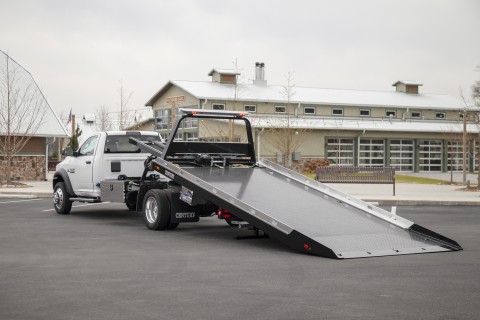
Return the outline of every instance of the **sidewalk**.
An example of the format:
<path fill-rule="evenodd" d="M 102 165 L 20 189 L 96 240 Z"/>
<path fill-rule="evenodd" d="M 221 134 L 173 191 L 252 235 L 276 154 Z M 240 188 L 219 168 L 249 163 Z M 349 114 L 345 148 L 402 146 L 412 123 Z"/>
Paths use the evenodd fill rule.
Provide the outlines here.
<path fill-rule="evenodd" d="M 393 186 L 386 184 L 326 184 L 331 188 L 368 202 L 378 203 L 380 205 L 476 205 L 480 206 L 480 191 L 465 191 L 463 186 L 400 183 L 396 183 L 396 195 L 393 197 Z M 51 198 L 53 192 L 52 179 L 51 174 L 48 181 L 28 181 L 22 182 L 30 187 L 18 188 L 0 188 L 0 198 Z"/>
<path fill-rule="evenodd" d="M 393 197 L 393 186 L 386 184 L 326 184 L 330 187 L 354 197 L 369 202 L 375 202 L 381 205 L 476 205 L 480 206 L 480 191 L 466 191 L 463 186 L 448 185 L 415 184 L 407 183 L 396 183 L 396 195 Z"/>

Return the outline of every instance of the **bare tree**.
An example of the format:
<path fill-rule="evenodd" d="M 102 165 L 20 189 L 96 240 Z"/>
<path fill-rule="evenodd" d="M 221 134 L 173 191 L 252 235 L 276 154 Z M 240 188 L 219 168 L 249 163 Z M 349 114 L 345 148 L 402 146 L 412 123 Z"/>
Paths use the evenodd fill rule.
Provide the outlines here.
<path fill-rule="evenodd" d="M 468 160 L 464 159 L 460 152 L 463 148 L 463 134 L 459 127 L 452 126 L 449 130 L 443 131 L 443 135 L 448 144 L 446 145 L 447 151 L 447 168 L 450 172 L 450 183 L 453 184 L 453 171 L 458 169 L 460 162 L 459 160 L 462 159 L 463 162 Z"/>
<path fill-rule="evenodd" d="M 108 131 L 113 130 L 113 125 L 110 112 L 109 113 L 109 108 L 105 105 L 100 105 L 96 110 L 96 126 L 98 131 Z"/>
<path fill-rule="evenodd" d="M 119 105 L 119 113 L 118 117 L 119 127 L 120 130 L 124 130 L 132 124 L 133 122 L 132 117 L 133 119 L 132 113 L 129 109 L 128 104 L 134 92 L 130 92 L 127 94 L 123 84 L 123 80 L 120 80 L 119 97 L 120 98 Z"/>
<path fill-rule="evenodd" d="M 12 178 L 11 171 L 13 158 L 21 151 L 43 122 L 48 106 L 45 98 L 30 73 L 12 59 L 4 52 L 0 50 L 2 62 L 0 64 L 0 152 L 5 157 L 6 163 L 6 180 L 7 184 L 11 184 Z"/>
<path fill-rule="evenodd" d="M 285 97 L 286 105 L 280 107 L 285 107 L 285 115 L 279 117 L 272 123 L 269 125 L 271 126 L 267 131 L 266 139 L 272 147 L 282 154 L 282 165 L 289 167 L 291 166 L 291 162 L 292 154 L 297 151 L 303 142 L 306 134 L 308 133 L 308 129 L 298 127 L 300 126 L 294 124 L 298 117 L 291 102 L 295 93 L 293 80 L 294 82 L 293 72 L 288 72 L 285 77 L 286 85 L 282 87 L 281 93 Z"/>

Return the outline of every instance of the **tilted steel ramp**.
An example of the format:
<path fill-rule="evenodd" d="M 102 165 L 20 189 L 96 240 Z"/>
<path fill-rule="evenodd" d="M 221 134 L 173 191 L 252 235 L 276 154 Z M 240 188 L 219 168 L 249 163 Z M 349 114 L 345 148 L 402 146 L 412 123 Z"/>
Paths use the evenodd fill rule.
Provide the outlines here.
<path fill-rule="evenodd" d="M 162 167 L 162 173 L 182 184 L 262 230 L 293 248 L 306 253 L 338 259 L 396 255 L 463 250 L 459 244 L 454 241 L 415 224 L 410 221 L 360 200 L 350 197 L 323 184 L 268 161 L 262 161 L 255 168 L 178 167 L 162 159 L 157 159 L 153 161 Z"/>

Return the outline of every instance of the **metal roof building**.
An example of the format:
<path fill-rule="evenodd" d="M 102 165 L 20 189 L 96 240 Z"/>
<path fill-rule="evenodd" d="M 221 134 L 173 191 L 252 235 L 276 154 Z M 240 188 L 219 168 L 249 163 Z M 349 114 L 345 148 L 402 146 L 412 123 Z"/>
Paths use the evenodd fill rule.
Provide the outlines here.
<path fill-rule="evenodd" d="M 392 166 L 401 171 L 432 171 L 461 170 L 463 163 L 461 139 L 465 106 L 462 101 L 448 95 L 423 93 L 418 89 L 423 85 L 417 81 L 403 80 L 393 83 L 394 89 L 390 91 L 373 91 L 313 88 L 293 86 L 268 85 L 265 76 L 265 64 L 256 63 L 253 83 L 245 84 L 237 83 L 238 73 L 233 70 L 213 68 L 209 73 L 213 81 L 169 81 L 148 100 L 146 105 L 153 107 L 157 130 L 166 134 L 171 126 L 177 108 L 182 107 L 225 110 L 247 111 L 254 128 L 259 156 L 272 158 L 299 166 L 305 160 L 324 158 L 337 165 L 378 166 Z M 478 114 L 469 114 L 465 120 L 468 133 L 477 133 L 477 139 L 470 139 L 467 147 L 470 155 L 478 147 Z M 274 132 L 283 130 L 283 136 L 292 135 L 292 139 L 299 139 L 296 148 L 283 150 L 280 143 L 274 141 Z M 204 139 L 195 127 L 188 126 L 175 138 L 187 140 Z M 470 171 L 478 167 L 478 161 L 472 155 L 466 161 Z"/>

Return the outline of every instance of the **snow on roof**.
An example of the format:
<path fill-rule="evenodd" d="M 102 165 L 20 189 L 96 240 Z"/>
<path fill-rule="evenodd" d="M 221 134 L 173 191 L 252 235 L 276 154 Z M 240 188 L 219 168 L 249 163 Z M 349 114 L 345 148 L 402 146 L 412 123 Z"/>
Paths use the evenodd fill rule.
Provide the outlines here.
<path fill-rule="evenodd" d="M 215 72 L 219 74 L 232 75 L 237 75 L 241 74 L 232 69 L 231 69 L 214 68 L 209 72 L 208 76 L 210 76 Z"/>
<path fill-rule="evenodd" d="M 40 137 L 70 137 L 70 134 L 58 116 L 52 108 L 51 108 L 49 104 L 43 120 L 43 121 L 38 129 L 33 136 Z"/>
<path fill-rule="evenodd" d="M 422 86 L 423 86 L 423 84 L 417 81 L 405 80 L 398 80 L 400 81 L 396 81 L 393 85 L 392 83 L 392 86 L 395 86 L 400 83 L 407 85 Z"/>
<path fill-rule="evenodd" d="M 5 90 L 12 90 L 10 91 L 19 96 L 17 100 L 11 107 L 15 109 L 17 116 L 10 118 L 10 127 L 15 129 L 10 133 L 21 135 L 26 133 L 34 137 L 68 137 L 69 133 L 64 126 L 58 116 L 48 102 L 31 73 L 0 49 L 0 56 L 4 57 L 0 63 L 0 72 L 2 75 L 0 81 L 5 86 L 6 82 L 15 79 L 9 85 L 13 86 Z M 0 135 L 6 135 L 7 131 L 4 125 L 0 123 Z M 8 74 L 10 78 L 4 78 Z M 1 113 L 6 112 L 7 109 L 3 110 Z M 18 116 L 20 113 L 22 117 Z"/>
<path fill-rule="evenodd" d="M 465 107 L 462 102 L 449 95 L 431 94 L 417 94 L 413 95 L 400 92 L 367 91 L 338 89 L 327 89 L 300 87 L 291 87 L 294 93 L 290 98 L 290 103 L 313 104 L 340 106 L 399 107 L 425 109 L 434 109 L 463 110 Z M 209 82 L 185 81 L 171 81 L 160 90 L 147 102 L 147 106 L 152 105 L 170 85 L 174 85 L 184 90 L 199 99 L 228 100 L 234 100 L 235 86 L 230 84 L 224 84 Z M 260 86 L 252 84 L 240 84 L 236 86 L 237 94 L 237 100 L 253 102 L 263 102 L 286 103 L 287 99 L 284 93 L 285 87 L 276 85 Z"/>
<path fill-rule="evenodd" d="M 39 101 L 35 108 L 40 108 L 45 111 L 41 113 L 44 115 L 39 124 L 38 128 L 33 133 L 31 129 L 27 129 L 27 126 L 31 125 L 33 120 L 26 114 L 27 120 L 26 118 L 20 119 L 14 118 L 12 125 L 18 125 L 18 130 L 15 131 L 15 134 L 20 134 L 24 133 L 28 130 L 32 137 L 67 137 L 71 136 L 58 116 L 51 106 L 48 103 L 42 93 L 39 97 Z M 0 135 L 7 132 L 1 130 L 4 129 L 4 126 L 0 126 Z M 35 126 L 39 122 L 35 122 Z"/>
<path fill-rule="evenodd" d="M 337 130 L 373 131 L 430 132 L 459 133 L 463 132 L 463 123 L 459 121 L 447 121 L 437 122 L 418 120 L 409 120 L 405 121 L 401 120 L 377 119 L 334 118 L 328 117 L 292 117 L 288 118 L 284 116 L 262 116 L 249 114 L 248 118 L 254 128 L 272 128 L 285 127 L 290 120 L 289 128 L 296 129 L 314 129 Z M 474 132 L 478 133 L 480 129 L 476 124 L 468 124 L 467 132 Z"/>

